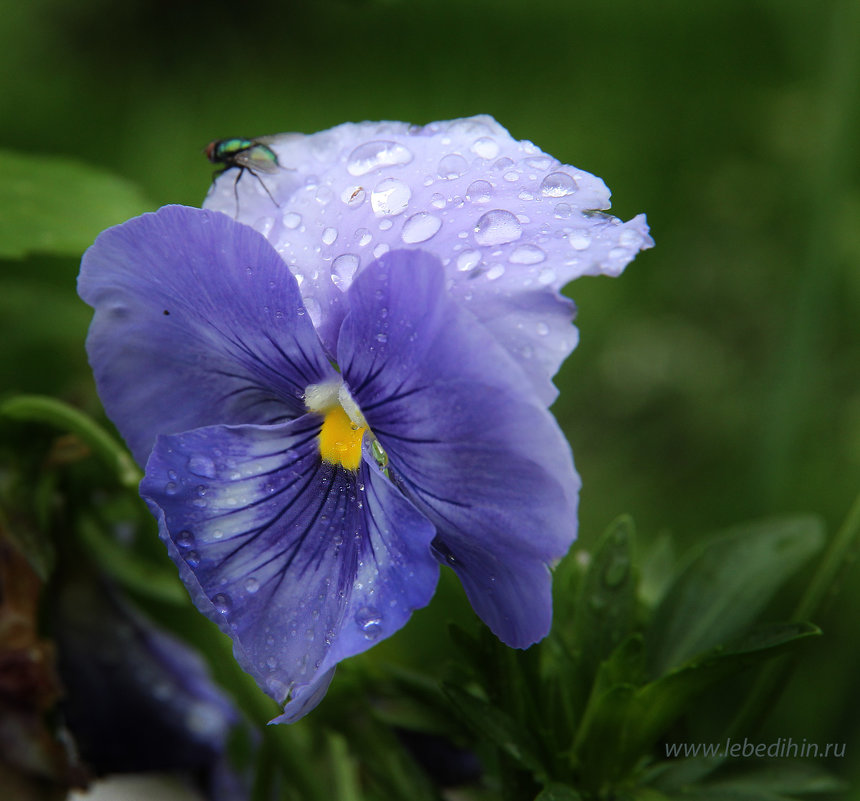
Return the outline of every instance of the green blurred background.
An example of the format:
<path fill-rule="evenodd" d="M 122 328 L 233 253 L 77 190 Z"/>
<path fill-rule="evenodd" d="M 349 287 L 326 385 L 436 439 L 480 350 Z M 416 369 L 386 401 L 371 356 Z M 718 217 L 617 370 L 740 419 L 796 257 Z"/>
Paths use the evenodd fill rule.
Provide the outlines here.
<path fill-rule="evenodd" d="M 558 377 L 561 397 L 554 410 L 569 435 L 583 480 L 580 538 L 588 544 L 617 513 L 630 512 L 647 542 L 668 529 L 681 549 L 705 532 L 750 518 L 786 511 L 819 512 L 834 531 L 860 488 L 860 192 L 858 188 L 860 5 L 852 0 L 611 0 L 602 3 L 554 0 L 390 0 L 232 3 L 153 0 L 33 0 L 29 4 L 0 0 L 0 148 L 73 158 L 117 174 L 140 186 L 154 208 L 166 203 L 201 204 L 212 174 L 201 148 L 214 137 L 320 130 L 347 120 L 399 119 L 419 123 L 486 112 L 557 158 L 602 176 L 613 191 L 618 217 L 646 211 L 657 248 L 638 257 L 621 280 L 582 279 L 567 289 L 578 305 L 581 343 Z M 95 413 L 99 407 L 82 347 L 90 312 L 75 296 L 76 260 L 33 257 L 0 263 L 0 391 L 48 392 Z M 854 566 L 823 625 L 828 641 L 810 654 L 771 722 L 771 735 L 849 743 L 844 774 L 858 773 L 860 571 Z"/>

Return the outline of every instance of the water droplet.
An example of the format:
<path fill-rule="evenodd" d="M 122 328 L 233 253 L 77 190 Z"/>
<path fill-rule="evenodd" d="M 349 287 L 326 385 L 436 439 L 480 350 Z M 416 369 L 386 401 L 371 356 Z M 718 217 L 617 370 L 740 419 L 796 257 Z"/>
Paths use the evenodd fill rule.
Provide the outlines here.
<path fill-rule="evenodd" d="M 487 203 L 491 199 L 493 192 L 493 187 L 488 181 L 482 180 L 476 180 L 470 184 L 466 192 L 466 199 L 470 202 L 480 204 Z"/>
<path fill-rule="evenodd" d="M 276 669 L 278 665 L 277 659 L 273 656 L 269 656 L 266 660 L 266 664 L 269 669 L 272 670 Z"/>
<path fill-rule="evenodd" d="M 339 256 L 333 261 L 331 280 L 340 290 L 345 292 L 349 288 L 360 262 L 358 255 L 348 253 Z"/>
<path fill-rule="evenodd" d="M 573 231 L 568 238 L 570 245 L 576 250 L 585 250 L 591 245 L 591 237 L 583 231 Z"/>
<path fill-rule="evenodd" d="M 351 207 L 356 207 L 362 204 L 366 196 L 366 192 L 362 186 L 352 186 L 343 190 L 341 197 L 342 202 Z"/>
<path fill-rule="evenodd" d="M 486 159 L 493 159 L 498 155 L 499 147 L 496 141 L 487 137 L 481 137 L 473 142 L 470 149 L 481 158 Z"/>
<path fill-rule="evenodd" d="M 567 219 L 571 216 L 573 212 L 573 208 L 569 204 L 565 203 L 557 203 L 554 209 L 554 216 L 558 219 Z"/>
<path fill-rule="evenodd" d="M 547 324 L 543 322 L 538 322 L 536 325 L 536 330 L 537 334 L 541 336 L 545 336 L 549 334 L 549 328 Z"/>
<path fill-rule="evenodd" d="M 356 240 L 359 247 L 364 247 L 368 245 L 372 240 L 372 233 L 368 229 L 364 228 L 356 229 L 355 236 Z"/>
<path fill-rule="evenodd" d="M 171 481 L 165 485 L 165 490 L 166 494 L 170 495 L 174 495 L 178 490 L 178 486 L 175 482 Z"/>
<path fill-rule="evenodd" d="M 301 215 L 295 212 L 286 212 L 283 217 L 283 224 L 285 228 L 293 230 L 299 227 L 302 221 Z"/>
<path fill-rule="evenodd" d="M 520 176 L 516 171 L 510 171 L 505 173 L 503 177 L 506 182 L 512 183 L 518 181 Z"/>
<path fill-rule="evenodd" d="M 194 550 L 190 550 L 185 556 L 185 560 L 189 567 L 194 568 L 198 567 L 200 563 L 200 557 L 198 552 Z"/>
<path fill-rule="evenodd" d="M 458 178 L 464 174 L 468 168 L 468 164 L 465 158 L 458 154 L 449 154 L 442 158 L 438 165 L 437 173 L 440 178 L 451 180 Z"/>
<path fill-rule="evenodd" d="M 388 337 L 387 334 L 381 332 L 376 335 L 376 340 L 379 342 L 384 344 L 388 341 Z"/>
<path fill-rule="evenodd" d="M 547 258 L 545 252 L 537 246 L 527 244 L 519 246 L 512 251 L 508 258 L 509 263 L 529 265 L 536 264 L 544 261 Z"/>
<path fill-rule="evenodd" d="M 538 278 L 538 283 L 542 286 L 546 286 L 553 283 L 556 279 L 556 275 L 553 270 L 548 268 L 540 271 Z"/>
<path fill-rule="evenodd" d="M 331 202 L 334 196 L 332 189 L 329 186 L 325 185 L 319 187 L 316 192 L 314 198 L 320 205 L 326 205 Z"/>
<path fill-rule="evenodd" d="M 192 532 L 185 530 L 178 534 L 175 541 L 177 546 L 182 549 L 188 549 L 193 547 L 195 542 Z"/>
<path fill-rule="evenodd" d="M 374 607 L 363 607 L 355 614 L 355 621 L 359 628 L 367 639 L 375 639 L 382 631 L 382 616 Z"/>
<path fill-rule="evenodd" d="M 347 162 L 347 171 L 354 176 L 360 176 L 386 166 L 395 166 L 404 165 L 412 161 L 412 153 L 404 146 L 392 141 L 371 141 L 358 146 L 351 153 Z"/>
<path fill-rule="evenodd" d="M 323 230 L 322 236 L 322 240 L 324 244 L 329 245 L 333 244 L 336 240 L 338 235 L 337 229 L 333 227 L 328 227 Z"/>
<path fill-rule="evenodd" d="M 488 280 L 495 280 L 499 278 L 504 275 L 505 269 L 503 265 L 499 264 L 495 264 L 487 271 L 486 276 Z"/>
<path fill-rule="evenodd" d="M 507 210 L 495 209 L 486 213 L 479 218 L 474 230 L 474 238 L 479 245 L 492 246 L 508 243 L 519 239 L 522 234 L 522 227 L 514 214 Z"/>
<path fill-rule="evenodd" d="M 371 191 L 371 205 L 374 212 L 378 215 L 395 216 L 406 210 L 411 196 L 411 190 L 407 184 L 395 178 L 385 178 Z"/>
<path fill-rule="evenodd" d="M 275 221 L 273 217 L 269 216 L 265 216 L 257 220 L 252 226 L 265 237 L 268 237 L 274 226 Z"/>
<path fill-rule="evenodd" d="M 178 475 L 176 470 L 170 469 L 172 470 L 169 470 L 167 475 L 168 475 L 169 480 L 174 481 L 178 478 Z"/>
<path fill-rule="evenodd" d="M 571 195 L 577 191 L 577 185 L 575 179 L 566 173 L 560 172 L 555 172 L 546 176 L 541 183 L 540 188 L 542 194 L 546 197 L 553 197 L 557 198 Z"/>
<path fill-rule="evenodd" d="M 434 193 L 431 198 L 431 204 L 434 208 L 439 209 L 443 209 L 446 205 L 446 201 L 444 196 L 438 193 Z"/>
<path fill-rule="evenodd" d="M 215 608 L 218 613 L 225 616 L 229 614 L 232 609 L 232 601 L 228 594 L 222 593 L 218 593 L 212 598 L 212 602 Z"/>
<path fill-rule="evenodd" d="M 203 455 L 194 455 L 189 459 L 188 466 L 188 470 L 195 475 L 212 479 L 216 477 L 216 468 L 212 459 Z"/>
<path fill-rule="evenodd" d="M 401 234 L 402 241 L 407 244 L 414 244 L 426 241 L 435 235 L 440 229 L 442 225 L 442 220 L 438 217 L 426 212 L 419 212 L 408 218 L 404 224 Z"/>
<path fill-rule="evenodd" d="M 253 594 L 259 590 L 260 586 L 259 582 L 255 577 L 251 577 L 246 580 L 244 585 L 245 589 L 248 593 Z"/>
<path fill-rule="evenodd" d="M 374 258 L 379 258 L 390 250 L 390 246 L 385 243 L 381 243 L 375 247 L 373 251 Z"/>
<path fill-rule="evenodd" d="M 458 255 L 456 266 L 457 264 L 457 269 L 464 272 L 472 269 L 480 263 L 481 255 L 479 251 L 473 250 L 467 250 Z"/>

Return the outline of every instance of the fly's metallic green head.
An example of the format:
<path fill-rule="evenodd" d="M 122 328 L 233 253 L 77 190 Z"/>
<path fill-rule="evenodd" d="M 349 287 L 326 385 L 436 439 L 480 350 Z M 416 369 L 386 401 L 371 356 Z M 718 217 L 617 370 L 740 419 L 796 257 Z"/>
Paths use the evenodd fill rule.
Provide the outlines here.
<path fill-rule="evenodd" d="M 239 169 L 234 184 L 234 194 L 236 198 L 236 208 L 238 217 L 238 183 L 245 171 L 254 176 L 275 204 L 278 205 L 258 173 L 273 174 L 281 168 L 276 154 L 263 139 L 250 139 L 239 137 L 211 141 L 205 148 L 204 153 L 212 164 L 222 165 L 222 168 L 215 173 L 215 177 L 233 168 Z"/>

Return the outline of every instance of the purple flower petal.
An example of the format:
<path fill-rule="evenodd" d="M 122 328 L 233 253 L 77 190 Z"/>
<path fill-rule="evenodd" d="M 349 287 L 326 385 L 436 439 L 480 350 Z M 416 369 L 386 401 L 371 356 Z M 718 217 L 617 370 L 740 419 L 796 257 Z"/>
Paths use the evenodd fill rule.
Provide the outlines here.
<path fill-rule="evenodd" d="M 577 480 L 570 450 L 554 419 L 536 399 L 522 370 L 481 326 L 445 292 L 443 267 L 435 257 L 419 251 L 392 251 L 362 273 L 348 292 L 350 311 L 339 334 L 338 357 L 346 383 L 372 431 L 386 451 L 395 480 L 438 530 L 437 548 L 460 575 L 474 608 L 503 641 L 522 648 L 543 637 L 550 626 L 550 575 L 547 565 L 566 553 L 575 535 Z"/>
<path fill-rule="evenodd" d="M 550 380 L 576 343 L 571 304 L 557 296 L 561 286 L 582 275 L 617 275 L 638 252 L 653 245 L 643 215 L 625 223 L 601 212 L 609 207 L 610 192 L 599 178 L 560 162 L 527 141 L 518 142 L 491 117 L 483 116 L 416 127 L 397 122 L 346 124 L 313 135 L 285 134 L 265 139 L 283 166 L 277 174 L 261 176 L 277 206 L 253 179 L 239 182 L 239 219 L 264 233 L 301 281 L 301 293 L 327 347 L 332 350 L 346 309 L 342 296 L 356 275 L 390 248 L 419 248 L 435 254 L 445 266 L 450 292 L 484 324 L 522 368 L 547 406 L 557 394 Z M 234 176 L 230 170 L 215 185 L 204 205 L 235 215 Z"/>
<path fill-rule="evenodd" d="M 282 704 L 292 694 L 284 719 L 296 719 L 321 699 L 337 661 L 365 650 L 402 627 L 414 610 L 430 602 L 439 571 L 429 548 L 435 529 L 373 465 L 365 463 L 355 472 L 321 461 L 318 442 L 321 418 L 311 413 L 289 423 L 273 426 L 215 426 L 157 439 L 140 489 L 159 521 L 160 532 L 198 608 L 233 638 L 235 657 L 269 695 Z M 204 478 L 194 466 L 204 461 L 211 468 Z"/>
<path fill-rule="evenodd" d="M 294 418 L 304 413 L 303 394 L 307 385 L 335 375 L 305 312 L 294 278 L 262 235 L 220 213 L 170 205 L 103 232 L 84 256 L 79 282 L 80 296 L 96 309 L 86 345 L 103 404 L 140 463 L 144 464 L 157 434 L 176 432 L 213 424 L 265 423 Z"/>

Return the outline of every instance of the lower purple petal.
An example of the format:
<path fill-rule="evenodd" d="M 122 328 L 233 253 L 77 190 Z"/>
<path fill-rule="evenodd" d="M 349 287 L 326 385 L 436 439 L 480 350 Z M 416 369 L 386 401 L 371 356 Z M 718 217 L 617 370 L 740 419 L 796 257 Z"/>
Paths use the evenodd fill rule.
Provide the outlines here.
<path fill-rule="evenodd" d="M 157 439 L 140 490 L 159 520 L 160 532 L 198 608 L 233 638 L 236 658 L 268 694 L 282 704 L 290 697 L 284 719 L 297 719 L 321 699 L 337 661 L 365 650 L 399 629 L 415 609 L 427 604 L 434 591 L 439 569 L 429 547 L 436 530 L 373 465 L 364 462 L 356 472 L 321 461 L 318 443 L 320 416 L 310 414 L 278 426 L 215 426 Z M 206 462 L 208 478 L 201 480 L 199 466 Z"/>

